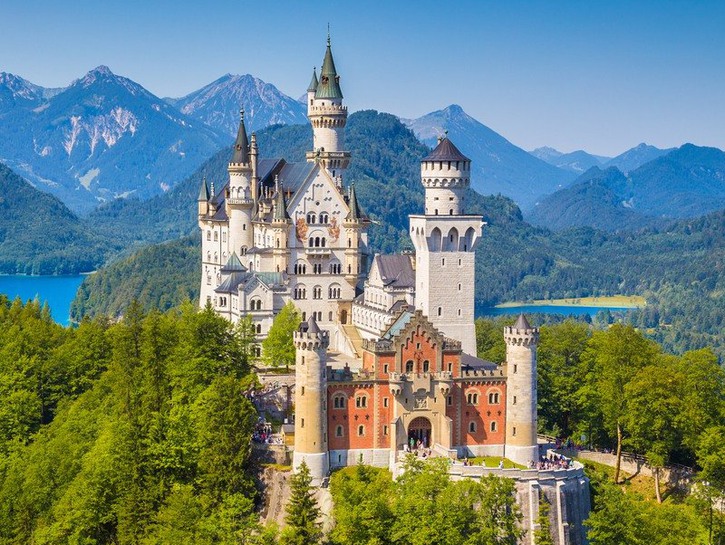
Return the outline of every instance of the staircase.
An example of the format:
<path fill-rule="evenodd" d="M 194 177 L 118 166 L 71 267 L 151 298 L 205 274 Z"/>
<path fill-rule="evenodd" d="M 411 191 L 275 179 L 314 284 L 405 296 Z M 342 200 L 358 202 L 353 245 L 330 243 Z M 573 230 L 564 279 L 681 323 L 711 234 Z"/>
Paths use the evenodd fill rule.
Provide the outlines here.
<path fill-rule="evenodd" d="M 346 337 L 348 338 L 357 358 L 362 358 L 362 338 L 359 333 L 356 327 L 351 324 L 342 324 L 342 329 Z"/>

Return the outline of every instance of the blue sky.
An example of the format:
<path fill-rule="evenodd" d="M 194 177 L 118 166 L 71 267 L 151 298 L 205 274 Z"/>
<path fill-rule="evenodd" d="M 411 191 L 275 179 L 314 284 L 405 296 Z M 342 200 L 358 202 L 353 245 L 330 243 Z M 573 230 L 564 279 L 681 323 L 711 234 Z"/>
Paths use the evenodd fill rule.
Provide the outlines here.
<path fill-rule="evenodd" d="M 688 142 L 725 148 L 725 2 L 620 1 L 538 2 L 497 1 L 398 1 L 362 2 L 319 0 L 313 2 L 120 0 L 1 0 L 0 70 L 14 73 L 42 86 L 63 86 L 101 63 L 161 96 L 182 96 L 227 73 L 252 73 L 296 98 L 306 90 L 312 67 L 321 64 L 328 21 L 331 25 L 334 54 L 349 109 L 372 108 L 414 118 L 452 103 L 460 104 L 468 113 L 525 149 L 548 145 L 564 151 L 579 149 L 611 156 L 644 141 L 664 148 Z"/>

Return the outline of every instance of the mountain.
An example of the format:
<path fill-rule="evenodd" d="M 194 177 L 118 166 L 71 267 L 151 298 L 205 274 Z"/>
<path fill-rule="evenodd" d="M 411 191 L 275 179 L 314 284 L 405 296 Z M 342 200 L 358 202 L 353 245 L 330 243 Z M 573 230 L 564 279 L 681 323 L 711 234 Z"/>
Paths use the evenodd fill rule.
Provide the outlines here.
<path fill-rule="evenodd" d="M 248 74 L 244 75 L 227 74 L 217 80 L 182 98 L 165 100 L 187 115 L 199 120 L 231 138 L 235 136 L 238 128 L 240 108 L 244 107 L 248 130 L 256 131 L 270 125 L 278 124 L 291 125 L 308 123 L 305 104 L 298 101 L 282 93 L 273 85 Z"/>
<path fill-rule="evenodd" d="M 649 162 L 670 152 L 675 148 L 665 149 L 660 149 L 653 146 L 642 143 L 637 146 L 628 150 L 604 163 L 604 168 L 614 167 L 626 174 Z"/>
<path fill-rule="evenodd" d="M 37 190 L 8 167 L 0 163 L 0 274 L 74 274 L 91 271 L 101 265 L 109 253 L 118 249 L 113 244 L 98 237 L 57 198 Z"/>
<path fill-rule="evenodd" d="M 544 198 L 526 217 L 534 224 L 557 230 L 573 227 L 589 226 L 608 231 L 626 230 L 662 224 L 663 220 L 696 217 L 725 208 L 725 152 L 715 148 L 699 147 L 692 144 L 687 144 L 643 165 L 625 175 L 613 166 L 604 171 L 596 167 L 589 170 L 571 185 Z"/>
<path fill-rule="evenodd" d="M 87 211 L 103 201 L 134 195 L 144 198 L 163 192 L 196 169 L 209 156 L 227 142 L 227 138 L 202 123 L 183 114 L 130 79 L 115 75 L 106 66 L 99 66 L 55 95 L 30 84 L 17 87 L 19 78 L 14 79 L 13 105 L 5 109 L 0 127 L 0 158 L 40 188 L 56 195 L 76 211 Z M 10 85 L 4 86 L 6 96 Z"/>
<path fill-rule="evenodd" d="M 578 150 L 567 153 L 563 153 L 551 147 L 541 147 L 529 152 L 534 156 L 552 165 L 562 169 L 577 173 L 582 173 L 595 166 L 600 166 L 611 159 L 608 157 L 598 156 L 590 154 L 582 150 Z"/>
<path fill-rule="evenodd" d="M 603 170 L 595 166 L 582 175 L 571 185 L 543 198 L 530 213 L 526 214 L 526 220 L 535 225 L 557 231 L 573 227 L 582 227 L 587 226 L 606 231 L 634 229 L 657 224 L 659 220 L 635 211 L 627 206 L 620 195 L 627 186 L 627 177 L 614 167 Z"/>
<path fill-rule="evenodd" d="M 38 106 L 45 100 L 49 99 L 63 91 L 63 88 L 45 88 L 34 84 L 18 76 L 8 73 L 0 72 L 0 119 L 4 113 L 17 108 L 33 108 Z"/>
<path fill-rule="evenodd" d="M 500 135 L 465 113 L 459 105 L 452 105 L 414 120 L 401 120 L 425 143 L 433 147 L 437 138 L 447 131 L 449 136 L 459 149 L 473 161 L 471 185 L 474 189 L 483 194 L 500 193 L 515 200 L 520 207 L 527 208 L 533 206 L 538 199 L 557 190 L 571 182 L 576 176 L 537 158 L 511 143 Z"/>

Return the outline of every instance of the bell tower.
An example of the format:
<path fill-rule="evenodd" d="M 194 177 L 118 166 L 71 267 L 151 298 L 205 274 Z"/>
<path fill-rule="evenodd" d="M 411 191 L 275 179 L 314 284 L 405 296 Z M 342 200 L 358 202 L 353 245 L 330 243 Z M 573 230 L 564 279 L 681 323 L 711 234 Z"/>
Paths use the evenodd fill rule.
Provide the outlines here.
<path fill-rule="evenodd" d="M 253 243 L 252 217 L 254 206 L 253 181 L 256 167 L 251 159 L 256 159 L 256 154 L 250 154 L 250 146 L 244 120 L 244 110 L 241 110 L 239 127 L 236 139 L 232 158 L 228 165 L 229 183 L 226 198 L 227 213 L 229 218 L 229 231 L 230 251 L 235 252 L 241 256 L 245 254 L 247 249 L 251 248 Z"/>
<path fill-rule="evenodd" d="M 425 214 L 410 216 L 410 235 L 416 251 L 416 308 L 422 311 L 437 328 L 449 337 L 461 341 L 463 352 L 476 356 L 476 344 L 474 318 L 475 270 L 475 249 L 481 236 L 483 223 L 481 215 L 465 215 L 465 196 L 470 185 L 471 161 L 461 153 L 448 138 L 439 138 L 438 146 L 421 161 L 421 181 L 425 189 Z"/>

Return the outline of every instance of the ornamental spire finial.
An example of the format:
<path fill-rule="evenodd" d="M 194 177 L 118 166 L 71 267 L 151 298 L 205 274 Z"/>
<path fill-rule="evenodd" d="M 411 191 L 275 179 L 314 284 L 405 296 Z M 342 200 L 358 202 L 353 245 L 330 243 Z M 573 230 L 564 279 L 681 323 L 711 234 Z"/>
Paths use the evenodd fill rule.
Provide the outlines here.
<path fill-rule="evenodd" d="M 329 46 L 331 45 L 330 30 L 330 24 L 328 21 L 327 26 L 327 45 Z"/>

